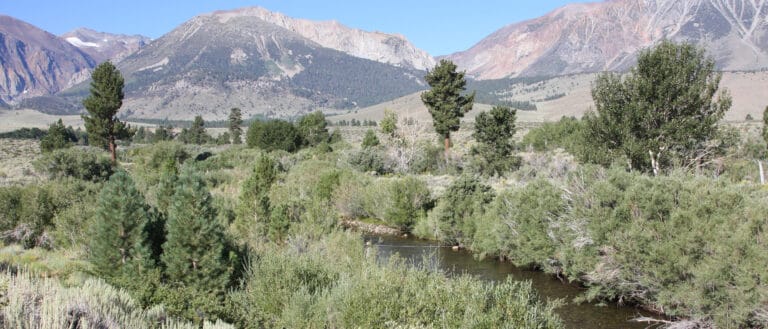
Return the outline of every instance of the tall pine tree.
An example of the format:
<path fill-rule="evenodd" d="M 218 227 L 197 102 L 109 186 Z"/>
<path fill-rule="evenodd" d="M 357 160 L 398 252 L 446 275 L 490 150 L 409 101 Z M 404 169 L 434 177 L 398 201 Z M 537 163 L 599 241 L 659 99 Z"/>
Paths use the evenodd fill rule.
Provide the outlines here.
<path fill-rule="evenodd" d="M 431 89 L 421 94 L 421 99 L 428 109 L 433 119 L 433 125 L 437 133 L 444 138 L 445 149 L 446 157 L 451 144 L 450 139 L 451 132 L 458 131 L 460 124 L 460 119 L 464 114 L 472 109 L 475 96 L 474 92 L 470 95 L 466 96 L 461 94 L 465 89 L 466 83 L 464 72 L 456 72 L 457 67 L 453 62 L 443 59 L 439 63 L 433 70 L 428 72 L 425 78 Z"/>
<path fill-rule="evenodd" d="M 229 117 L 229 130 L 232 141 L 232 144 L 242 144 L 242 123 L 243 123 L 241 111 L 239 108 L 232 108 Z"/>
<path fill-rule="evenodd" d="M 82 116 L 89 138 L 89 144 L 101 146 L 110 150 L 112 163 L 116 164 L 116 140 L 130 138 L 133 133 L 129 126 L 119 120 L 116 115 L 121 106 L 124 95 L 123 91 L 124 79 L 119 71 L 111 62 L 107 61 L 94 68 L 90 90 L 90 95 L 83 102 L 88 114 Z"/>
<path fill-rule="evenodd" d="M 222 294 L 228 285 L 231 271 L 225 254 L 226 244 L 224 227 L 216 220 L 216 211 L 212 204 L 212 198 L 203 180 L 198 173 L 189 167 L 185 167 L 177 181 L 175 191 L 168 210 L 167 231 L 166 241 L 163 247 L 163 254 L 161 258 L 166 267 L 166 278 L 173 284 L 180 284 L 206 294 Z"/>
<path fill-rule="evenodd" d="M 108 276 L 116 275 L 135 261 L 143 262 L 148 258 L 147 249 L 143 247 L 143 231 L 148 219 L 144 198 L 137 190 L 134 183 L 129 174 L 124 171 L 119 171 L 110 177 L 108 182 L 101 191 L 96 211 L 96 222 L 93 227 L 92 238 L 90 244 L 90 260 L 100 274 Z"/>

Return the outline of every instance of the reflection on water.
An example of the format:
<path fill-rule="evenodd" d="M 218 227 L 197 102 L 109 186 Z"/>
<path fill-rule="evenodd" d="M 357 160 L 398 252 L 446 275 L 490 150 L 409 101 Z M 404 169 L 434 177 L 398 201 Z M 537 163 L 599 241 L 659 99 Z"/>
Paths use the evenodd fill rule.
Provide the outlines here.
<path fill-rule="evenodd" d="M 489 281 L 501 281 L 510 276 L 518 280 L 529 280 L 543 299 L 563 299 L 567 304 L 557 310 L 558 315 L 562 318 L 567 328 L 621 328 L 638 329 L 647 328 L 648 324 L 628 321 L 642 315 L 648 315 L 635 308 L 621 307 L 615 305 L 599 306 L 589 303 L 576 304 L 572 302 L 573 298 L 579 295 L 584 290 L 577 286 L 561 282 L 556 278 L 538 271 L 519 269 L 508 263 L 504 263 L 493 260 L 476 260 L 471 253 L 460 251 L 454 251 L 447 247 L 442 247 L 434 242 L 415 239 L 386 236 L 364 236 L 365 241 L 377 249 L 378 258 L 385 260 L 397 253 L 407 261 L 430 268 L 438 269 L 449 275 L 467 274 Z"/>

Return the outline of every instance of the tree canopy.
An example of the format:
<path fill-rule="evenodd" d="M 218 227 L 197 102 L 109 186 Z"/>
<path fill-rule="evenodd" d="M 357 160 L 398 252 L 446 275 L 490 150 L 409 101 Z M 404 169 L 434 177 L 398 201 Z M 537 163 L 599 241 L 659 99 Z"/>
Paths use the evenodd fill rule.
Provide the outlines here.
<path fill-rule="evenodd" d="M 240 108 L 232 108 L 230 112 L 229 119 L 229 134 L 232 140 L 232 144 L 242 144 L 242 137 L 241 139 L 242 132 L 242 128 L 241 126 L 243 122 L 242 118 L 242 114 Z"/>
<path fill-rule="evenodd" d="M 714 60 L 705 56 L 705 52 L 689 44 L 676 44 L 665 40 L 656 47 L 642 51 L 639 55 L 637 64 L 625 79 L 614 73 L 606 73 L 599 76 L 592 91 L 596 112 L 585 115 L 585 140 L 598 148 L 602 148 L 615 155 L 625 156 L 630 168 L 658 173 L 661 169 L 675 163 L 690 165 L 700 161 L 707 155 L 706 143 L 713 138 L 717 130 L 717 123 L 731 106 L 731 98 L 725 90 L 717 96 L 721 74 L 716 71 Z"/>
<path fill-rule="evenodd" d="M 458 131 L 460 124 L 460 119 L 464 114 L 472 109 L 475 96 L 474 92 L 470 95 L 462 95 L 466 85 L 465 73 L 456 71 L 457 67 L 453 62 L 443 59 L 436 65 L 434 69 L 428 72 L 425 78 L 431 89 L 421 94 L 422 101 L 426 106 L 433 119 L 433 125 L 437 133 L 444 138 L 446 155 L 450 146 L 450 134 L 454 131 Z"/>
<path fill-rule="evenodd" d="M 516 111 L 504 106 L 494 106 L 491 111 L 480 113 L 475 120 L 475 129 L 473 136 L 478 144 L 473 148 L 472 153 L 480 156 L 480 171 L 487 174 L 500 174 L 508 170 L 516 168 L 520 164 L 520 159 L 513 155 L 514 147 L 514 143 L 512 139 L 515 133 Z"/>
<path fill-rule="evenodd" d="M 133 134 L 129 126 L 117 118 L 117 112 L 121 108 L 124 95 L 124 79 L 119 71 L 111 62 L 107 61 L 96 67 L 92 74 L 92 81 L 90 87 L 90 94 L 83 102 L 88 114 L 82 116 L 89 138 L 89 144 L 101 146 L 110 150 L 112 162 L 116 164 L 116 140 L 130 138 Z"/>

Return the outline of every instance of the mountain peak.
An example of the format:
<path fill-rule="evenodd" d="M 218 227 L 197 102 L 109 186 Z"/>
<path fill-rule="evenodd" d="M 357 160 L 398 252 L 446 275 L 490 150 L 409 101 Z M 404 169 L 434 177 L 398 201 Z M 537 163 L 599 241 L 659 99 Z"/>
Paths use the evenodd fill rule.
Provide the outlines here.
<path fill-rule="evenodd" d="M 270 11 L 262 7 L 247 7 L 228 11 L 217 11 L 206 15 L 218 18 L 221 23 L 225 23 L 234 17 L 254 17 L 294 32 L 327 48 L 335 49 L 356 57 L 372 60 L 397 66 L 425 70 L 433 67 L 436 62 L 427 52 L 417 48 L 401 35 L 375 31 L 371 32 L 348 27 L 335 20 L 325 21 L 314 21 L 303 19 L 292 18 L 282 13 Z"/>
<path fill-rule="evenodd" d="M 143 47 L 152 40 L 148 37 L 137 35 L 132 35 L 114 34 L 96 31 L 92 29 L 81 27 L 60 36 L 65 40 L 74 46 L 79 48 L 93 58 L 98 62 L 110 60 L 114 62 L 118 62 Z"/>

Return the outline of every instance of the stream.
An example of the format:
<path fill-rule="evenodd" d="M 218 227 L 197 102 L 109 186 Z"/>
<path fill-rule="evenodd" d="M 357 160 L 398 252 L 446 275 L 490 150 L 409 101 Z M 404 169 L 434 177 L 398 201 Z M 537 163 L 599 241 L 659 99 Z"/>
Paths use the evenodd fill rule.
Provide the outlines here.
<path fill-rule="evenodd" d="M 449 247 L 444 247 L 433 241 L 427 241 L 414 238 L 403 238 L 395 236 L 384 236 L 368 235 L 363 238 L 377 248 L 378 257 L 385 260 L 395 254 L 415 264 L 423 264 L 426 260 L 428 268 L 437 268 L 449 275 L 468 274 L 487 281 L 504 281 L 509 275 L 518 280 L 529 280 L 542 299 L 562 299 L 567 303 L 556 310 L 567 328 L 581 328 L 612 329 L 619 328 L 638 329 L 649 328 L 649 324 L 629 321 L 634 318 L 652 315 L 639 309 L 611 304 L 602 306 L 592 303 L 574 303 L 573 299 L 585 290 L 577 285 L 564 283 L 552 276 L 539 271 L 529 270 L 517 268 L 510 264 L 491 259 L 478 260 L 468 251 L 454 251 Z"/>

